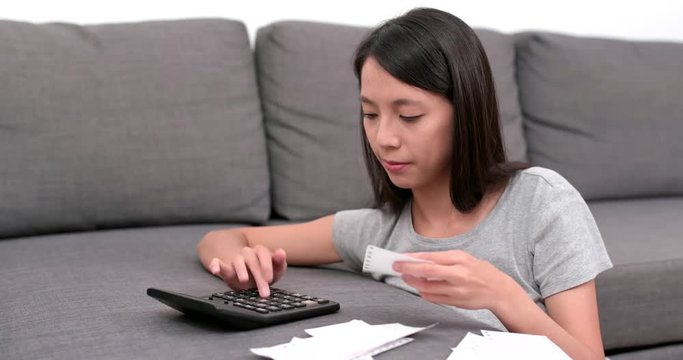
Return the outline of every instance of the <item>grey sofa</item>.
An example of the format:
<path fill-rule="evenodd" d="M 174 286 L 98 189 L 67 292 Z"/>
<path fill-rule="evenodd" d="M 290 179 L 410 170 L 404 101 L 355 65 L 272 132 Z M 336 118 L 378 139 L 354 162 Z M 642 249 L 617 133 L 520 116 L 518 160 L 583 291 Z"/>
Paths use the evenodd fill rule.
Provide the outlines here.
<path fill-rule="evenodd" d="M 399 322 L 410 325 L 441 324 L 415 336 L 415 342 L 381 355 L 379 359 L 445 359 L 465 333 L 486 327 L 454 316 L 447 309 L 340 267 L 291 268 L 278 286 L 339 300 L 343 308 L 336 314 L 271 328 L 241 332 L 195 321 L 145 296 L 147 286 L 203 295 L 225 287 L 201 268 L 194 247 L 205 232 L 217 228 L 302 221 L 345 209 L 369 206 L 371 195 L 360 152 L 357 86 L 351 70 L 352 51 L 368 28 L 306 22 L 277 22 L 259 30 L 252 49 L 243 23 L 222 18 L 84 26 L 0 21 L 0 359 L 77 358 L 204 358 L 255 359 L 248 347 L 275 345 L 303 335 L 306 328 L 356 319 L 374 323 Z M 537 32 L 507 34 L 477 28 L 494 72 L 508 157 L 553 169 L 565 176 L 589 202 L 615 266 L 597 278 L 600 315 L 605 347 L 611 359 L 670 359 L 683 357 L 683 146 L 683 44 L 637 42 L 584 38 Z"/>

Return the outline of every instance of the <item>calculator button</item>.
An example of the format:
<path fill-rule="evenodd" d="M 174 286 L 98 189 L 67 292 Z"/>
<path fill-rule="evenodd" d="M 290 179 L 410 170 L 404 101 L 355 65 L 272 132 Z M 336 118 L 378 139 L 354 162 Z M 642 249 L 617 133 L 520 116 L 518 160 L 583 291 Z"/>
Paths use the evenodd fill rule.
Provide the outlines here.
<path fill-rule="evenodd" d="M 324 304 L 329 303 L 329 300 L 325 299 L 318 298 L 317 301 L 318 304 Z"/>
<path fill-rule="evenodd" d="M 291 304 L 293 306 L 297 308 L 305 307 L 306 305 L 300 302 L 295 302 Z"/>
<path fill-rule="evenodd" d="M 260 313 L 265 314 L 269 312 L 269 311 L 263 308 L 260 308 L 258 307 L 253 310 L 256 311 Z"/>
<path fill-rule="evenodd" d="M 282 309 L 287 310 L 294 309 L 294 306 L 285 304 L 284 304 L 280 306 Z"/>
<path fill-rule="evenodd" d="M 282 310 L 278 307 L 273 306 L 269 306 L 265 308 L 268 310 L 274 312 L 276 312 Z"/>

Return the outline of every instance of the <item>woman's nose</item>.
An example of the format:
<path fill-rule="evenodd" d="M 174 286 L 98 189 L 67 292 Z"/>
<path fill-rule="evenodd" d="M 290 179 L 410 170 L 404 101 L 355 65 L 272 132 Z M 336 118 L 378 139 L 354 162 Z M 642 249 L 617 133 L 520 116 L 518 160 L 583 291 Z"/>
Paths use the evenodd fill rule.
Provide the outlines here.
<path fill-rule="evenodd" d="M 378 145 L 382 147 L 399 147 L 401 143 L 399 134 L 399 130 L 397 127 L 397 122 L 393 119 L 388 118 L 384 117 L 386 118 L 379 119 L 378 126 L 376 134 L 376 140 Z"/>

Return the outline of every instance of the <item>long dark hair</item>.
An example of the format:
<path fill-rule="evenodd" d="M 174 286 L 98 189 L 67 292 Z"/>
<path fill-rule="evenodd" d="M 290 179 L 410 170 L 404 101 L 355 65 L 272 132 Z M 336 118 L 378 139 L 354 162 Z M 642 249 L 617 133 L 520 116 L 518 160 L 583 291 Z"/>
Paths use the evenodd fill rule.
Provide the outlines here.
<path fill-rule="evenodd" d="M 361 82 L 361 70 L 368 57 L 373 57 L 383 69 L 402 82 L 443 96 L 451 102 L 454 112 L 454 124 L 450 194 L 453 205 L 461 212 L 469 212 L 477 206 L 490 187 L 506 183 L 518 170 L 526 168 L 528 164 L 506 161 L 499 122 L 499 114 L 493 78 L 485 51 L 474 31 L 458 17 L 440 10 L 424 8 L 417 8 L 403 15 L 387 21 L 367 35 L 356 50 L 353 66 L 360 88 Z M 393 211 L 399 212 L 412 195 L 411 190 L 399 188 L 393 184 L 372 151 L 365 132 L 361 130 L 366 164 L 373 186 L 376 207 L 382 207 L 388 204 Z"/>

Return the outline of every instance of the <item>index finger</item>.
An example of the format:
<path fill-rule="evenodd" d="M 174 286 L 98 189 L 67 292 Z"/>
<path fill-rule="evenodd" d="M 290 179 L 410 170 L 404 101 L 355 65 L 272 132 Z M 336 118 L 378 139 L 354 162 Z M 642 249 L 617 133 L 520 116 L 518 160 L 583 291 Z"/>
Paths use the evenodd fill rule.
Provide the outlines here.
<path fill-rule="evenodd" d="M 256 256 L 261 266 L 261 274 L 267 283 L 271 283 L 273 279 L 273 266 L 272 264 L 273 260 L 270 251 L 266 248 L 262 247 L 262 248 L 255 249 Z"/>
<path fill-rule="evenodd" d="M 270 293 L 269 284 L 264 278 L 261 272 L 261 267 L 258 261 L 256 256 L 250 256 L 245 260 L 252 275 L 261 297 L 269 297 Z"/>

